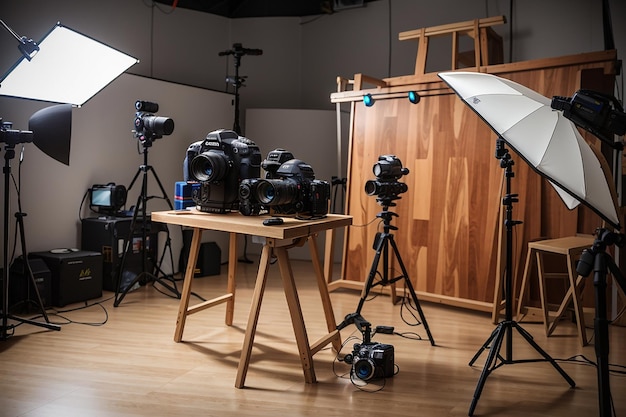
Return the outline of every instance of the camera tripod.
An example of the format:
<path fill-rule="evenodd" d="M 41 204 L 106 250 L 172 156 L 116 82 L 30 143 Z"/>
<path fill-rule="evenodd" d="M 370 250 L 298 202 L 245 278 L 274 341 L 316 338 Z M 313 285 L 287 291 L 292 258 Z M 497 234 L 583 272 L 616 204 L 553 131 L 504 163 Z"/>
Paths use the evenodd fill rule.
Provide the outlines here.
<path fill-rule="evenodd" d="M 597 376 L 599 411 L 599 417 L 612 417 L 612 403 L 610 387 L 608 358 L 609 352 L 609 333 L 608 328 L 606 292 L 607 286 L 606 278 L 609 271 L 624 294 L 626 294 L 626 280 L 610 255 L 606 252 L 606 248 L 611 245 L 622 247 L 626 244 L 626 236 L 603 229 L 599 229 L 596 234 L 597 238 L 590 249 L 584 251 L 577 266 L 577 273 L 586 278 L 594 270 L 595 306 L 594 332 L 595 340 L 595 350 L 597 362 Z"/>
<path fill-rule="evenodd" d="M 469 366 L 473 365 L 483 351 L 490 349 L 478 382 L 469 410 L 468 415 L 472 416 L 487 378 L 491 372 L 503 365 L 532 362 L 547 361 L 558 371 L 571 387 L 575 386 L 573 379 L 533 340 L 532 336 L 513 319 L 512 290 L 512 253 L 513 227 L 523 222 L 512 220 L 513 203 L 518 201 L 517 194 L 511 194 L 511 178 L 515 176 L 512 168 L 514 164 L 508 151 L 504 146 L 504 141 L 501 137 L 496 140 L 496 150 L 495 155 L 500 161 L 500 166 L 505 169 L 506 187 L 506 193 L 503 199 L 503 205 L 506 209 L 506 217 L 504 223 L 506 227 L 506 259 L 505 282 L 505 319 L 499 323 L 486 341 L 470 361 Z M 512 344 L 513 330 L 517 330 L 520 334 L 544 359 L 513 360 L 513 348 Z M 499 353 L 503 343 L 506 338 L 506 353 L 504 357 Z"/>
<path fill-rule="evenodd" d="M 117 307 L 122 301 L 128 292 L 138 283 L 144 285 L 149 282 L 157 282 L 171 292 L 176 298 L 180 298 L 180 293 L 172 276 L 164 273 L 161 268 L 165 256 L 168 250 L 172 269 L 174 265 L 169 232 L 166 225 L 163 230 L 167 232 L 167 239 L 158 262 L 154 262 L 153 271 L 156 271 L 156 275 L 147 271 L 149 246 L 148 241 L 148 229 L 153 227 L 152 223 L 149 224 L 146 208 L 148 200 L 155 197 L 147 195 L 148 183 L 148 172 L 152 173 L 168 206 L 172 210 L 173 206 L 154 168 L 148 164 L 148 149 L 151 145 L 151 140 L 146 140 L 143 144 L 143 163 L 138 169 L 129 186 L 129 192 L 142 172 L 142 187 L 135 206 L 128 235 L 124 242 L 124 249 L 118 274 L 114 306 Z M 122 289 L 124 266 L 133 242 L 135 228 L 140 212 L 141 214 L 141 272 L 135 276 L 133 280 Z M 173 284 L 166 283 L 164 278 Z M 155 241 L 149 244 L 156 244 Z M 159 277 L 160 273 L 164 277 Z"/>
<path fill-rule="evenodd" d="M 4 260 L 2 275 L 2 321 L 0 325 L 0 340 L 6 340 L 10 335 L 8 331 L 14 329 L 17 325 L 9 325 L 8 320 L 16 321 L 20 323 L 24 323 L 46 328 L 47 329 L 60 331 L 60 326 L 55 324 L 50 323 L 46 312 L 31 268 L 28 259 L 28 254 L 26 248 L 23 218 L 26 214 L 20 211 L 15 214 L 20 236 L 22 255 L 24 259 L 25 271 L 29 278 L 37 298 L 38 305 L 40 309 L 45 322 L 40 322 L 15 316 L 9 314 L 9 267 L 8 263 L 9 253 L 9 225 L 8 214 L 10 207 L 10 195 L 9 191 L 10 187 L 10 176 L 11 170 L 10 161 L 15 155 L 14 144 L 8 142 L 5 147 L 4 186 L 4 232 L 3 236 L 4 250 L 3 252 Z"/>
<path fill-rule="evenodd" d="M 394 205 L 390 199 L 384 198 L 379 198 L 378 201 L 383 207 L 383 211 L 376 215 L 383 220 L 383 232 L 377 234 L 374 248 L 376 252 L 364 287 L 361 296 L 356 312 L 347 315 L 342 323 L 336 328 L 340 330 L 353 323 L 363 332 L 362 323 L 368 323 L 361 317 L 361 311 L 368 295 L 370 290 L 377 285 L 387 286 L 400 280 L 404 279 L 404 283 L 415 305 L 422 323 L 426 331 L 431 344 L 434 346 L 435 342 L 433 338 L 410 279 L 395 242 L 393 234 L 389 231 L 399 229 L 391 225 L 391 221 L 394 216 L 398 217 L 397 213 L 388 210 L 389 206 Z M 389 245 L 392 249 L 403 275 L 389 279 L 390 260 Z M 378 282 L 374 283 L 374 279 L 378 271 L 378 266 L 382 256 L 383 263 L 382 279 Z"/>

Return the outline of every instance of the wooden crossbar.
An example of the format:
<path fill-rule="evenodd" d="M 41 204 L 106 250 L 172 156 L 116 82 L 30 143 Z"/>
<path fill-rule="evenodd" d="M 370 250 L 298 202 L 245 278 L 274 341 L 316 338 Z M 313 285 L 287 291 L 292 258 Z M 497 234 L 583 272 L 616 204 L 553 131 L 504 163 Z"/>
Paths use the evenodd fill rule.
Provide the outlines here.
<path fill-rule="evenodd" d="M 463 35 L 471 37 L 474 41 L 474 47 L 473 56 L 467 57 L 467 61 L 473 62 L 477 70 L 481 64 L 485 65 L 489 65 L 489 40 L 496 41 L 498 50 L 495 52 L 499 61 L 502 56 L 502 48 L 501 37 L 495 33 L 491 27 L 497 25 L 505 23 L 507 19 L 503 16 L 492 17 L 436 26 L 427 28 L 423 28 L 399 33 L 399 40 L 417 40 L 418 44 L 418 50 L 416 59 L 415 72 L 416 76 L 425 74 L 429 40 L 432 37 L 448 35 L 452 36 L 452 62 L 451 69 L 457 69 L 460 63 L 467 54 L 463 54 L 459 53 L 459 36 Z"/>

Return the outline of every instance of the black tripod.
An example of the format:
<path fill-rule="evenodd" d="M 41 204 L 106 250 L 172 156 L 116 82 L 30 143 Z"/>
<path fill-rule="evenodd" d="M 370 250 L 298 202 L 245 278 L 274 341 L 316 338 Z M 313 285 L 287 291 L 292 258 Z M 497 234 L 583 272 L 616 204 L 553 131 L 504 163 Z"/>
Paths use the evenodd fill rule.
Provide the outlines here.
<path fill-rule="evenodd" d="M 609 338 L 607 312 L 606 291 L 607 287 L 606 278 L 609 270 L 624 294 L 626 294 L 626 281 L 610 255 L 606 252 L 606 248 L 611 245 L 622 247 L 626 244 L 626 238 L 623 234 L 613 233 L 605 229 L 598 229 L 596 233 L 597 238 L 591 248 L 584 251 L 577 266 L 577 273 L 586 278 L 593 269 L 594 275 L 595 301 L 595 313 L 594 326 L 595 348 L 597 363 L 597 375 L 599 410 L 599 417 L 612 417 L 612 403 L 610 387 L 608 359 L 609 353 Z"/>
<path fill-rule="evenodd" d="M 20 235 L 22 255 L 24 259 L 25 271 L 30 279 L 35 294 L 37 298 L 38 304 L 45 322 L 41 322 L 14 316 L 9 313 L 9 267 L 8 262 L 9 252 L 8 248 L 9 244 L 9 225 L 8 212 L 10 208 L 9 199 L 10 175 L 11 171 L 10 160 L 15 157 L 15 142 L 8 133 L 12 133 L 17 131 L 8 132 L 2 129 L 2 139 L 6 142 L 5 149 L 5 164 L 3 169 L 4 177 L 4 232 L 3 237 L 4 249 L 3 254 L 4 258 L 2 282 L 2 321 L 0 331 L 0 340 L 5 340 L 10 336 L 9 331 L 14 329 L 17 325 L 8 323 L 9 319 L 20 323 L 24 323 L 46 328 L 47 329 L 60 331 L 60 326 L 55 324 L 50 323 L 46 312 L 31 268 L 28 259 L 28 254 L 26 248 L 23 218 L 26 214 L 21 212 L 16 213 L 16 217 Z M 19 137 L 26 132 L 19 132 Z"/>
<path fill-rule="evenodd" d="M 153 167 L 148 164 L 148 150 L 152 143 L 152 140 L 143 140 L 143 165 L 140 165 L 128 188 L 130 190 L 141 173 L 143 174 L 142 179 L 142 187 L 135 206 L 128 236 L 124 242 L 124 250 L 119 270 L 116 289 L 114 306 L 117 307 L 122 301 L 128 292 L 138 283 L 144 285 L 149 282 L 157 282 L 169 290 L 177 299 L 181 296 L 172 277 L 164 273 L 160 268 L 167 251 L 169 250 L 171 265 L 174 266 L 173 257 L 171 249 L 171 242 L 167 225 L 163 230 L 167 232 L 167 240 L 158 262 L 154 262 L 153 269 L 157 275 L 147 271 L 148 267 L 148 263 L 149 244 L 157 244 L 153 242 L 148 243 L 148 237 L 149 229 L 154 226 L 148 220 L 148 216 L 146 210 L 148 200 L 154 197 L 148 197 L 148 172 L 151 172 L 156 180 L 162 194 L 162 198 L 165 199 L 170 209 L 174 208 L 164 188 Z M 127 257 L 132 245 L 138 216 L 141 212 L 141 248 L 142 260 L 141 264 L 142 268 L 140 273 L 136 275 L 132 281 L 122 289 L 124 267 Z M 170 281 L 171 285 L 158 276 L 160 273 Z"/>
<path fill-rule="evenodd" d="M 513 203 L 518 202 L 518 194 L 511 194 L 511 178 L 515 176 L 511 168 L 514 164 L 508 151 L 504 146 L 504 141 L 501 137 L 496 140 L 496 150 L 495 155 L 500 161 L 500 166 L 505 169 L 506 185 L 506 192 L 502 205 L 506 207 L 506 217 L 504 223 L 506 227 L 506 259 L 505 282 L 505 319 L 499 323 L 489 337 L 469 363 L 469 367 L 473 365 L 483 351 L 490 349 L 480 377 L 467 415 L 472 416 L 487 378 L 491 372 L 503 365 L 543 361 L 548 361 L 558 371 L 571 387 L 575 387 L 575 383 L 563 369 L 533 340 L 532 336 L 513 319 L 512 292 L 512 253 L 513 227 L 522 222 L 512 220 Z M 513 360 L 513 354 L 512 338 L 514 328 L 544 359 Z M 499 352 L 506 337 L 506 353 L 504 358 Z"/>
<path fill-rule="evenodd" d="M 226 80 L 228 83 L 232 84 L 235 90 L 235 98 L 234 105 L 235 109 L 234 118 L 233 131 L 241 135 L 243 134 L 240 125 L 239 92 L 239 88 L 243 86 L 245 81 L 245 77 L 239 77 L 239 68 L 241 64 L 241 58 L 246 55 L 262 55 L 263 51 L 260 49 L 244 48 L 241 43 L 234 43 L 232 50 L 223 51 L 218 53 L 218 56 L 222 56 L 233 55 L 234 59 L 235 73 L 233 77 L 227 77 Z"/>
<path fill-rule="evenodd" d="M 410 279 L 395 242 L 393 234 L 389 231 L 398 229 L 397 227 L 390 224 L 393 217 L 398 217 L 397 213 L 388 211 L 389 205 L 394 205 L 390 199 L 379 199 L 379 203 L 383 206 L 383 211 L 376 215 L 383 220 L 383 232 L 376 235 L 376 240 L 374 244 L 375 254 L 356 312 L 350 314 L 346 316 L 344 321 L 336 328 L 340 330 L 353 323 L 359 327 L 359 323 L 363 322 L 368 323 L 361 316 L 361 311 L 370 290 L 375 286 L 380 285 L 385 286 L 404 279 L 405 286 L 408 290 L 418 312 L 420 319 L 424 326 L 431 344 L 434 346 L 435 342 L 433 338 Z M 402 275 L 389 279 L 389 243 L 391 246 L 394 254 L 402 271 Z M 382 279 L 374 284 L 374 279 L 377 274 L 381 255 L 383 260 L 383 264 Z"/>

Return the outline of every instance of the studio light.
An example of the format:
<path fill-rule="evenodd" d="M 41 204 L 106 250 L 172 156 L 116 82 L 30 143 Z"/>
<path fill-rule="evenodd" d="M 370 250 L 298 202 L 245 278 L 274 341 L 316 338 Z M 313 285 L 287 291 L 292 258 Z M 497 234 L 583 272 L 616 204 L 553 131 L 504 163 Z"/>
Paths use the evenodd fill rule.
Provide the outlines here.
<path fill-rule="evenodd" d="M 80 107 L 87 101 L 131 66 L 135 64 L 138 60 L 57 23 L 39 43 L 18 35 L 0 20 L 3 27 L 19 41 L 18 48 L 22 56 L 0 80 L 0 95 L 51 102 L 60 104 L 43 109 L 30 116 L 29 127 L 32 131 L 18 131 L 10 129 L 10 123 L 3 123 L 1 127 L 0 142 L 4 142 L 5 164 L 3 169 L 4 179 L 3 232 L 2 307 L 0 322 L 0 340 L 6 340 L 20 324 L 26 323 L 52 330 L 60 330 L 60 326 L 49 321 L 28 261 L 23 224 L 24 213 L 16 213 L 23 257 L 27 266 L 44 322 L 18 317 L 9 313 L 8 295 L 9 291 L 9 225 L 11 161 L 15 156 L 15 145 L 31 141 L 46 154 L 60 162 L 69 165 L 72 105 Z"/>
<path fill-rule="evenodd" d="M 29 120 L 29 130 L 33 131 L 33 142 L 37 148 L 52 158 L 64 164 L 69 166 L 71 135 L 71 126 L 72 106 L 69 104 L 60 104 L 41 109 L 33 114 Z"/>
<path fill-rule="evenodd" d="M 18 36 L 2 22 L 3 26 L 21 42 L 18 46 L 23 55 L 0 80 L 0 95 L 59 103 L 67 103 L 80 107 L 87 101 L 131 66 L 138 62 L 137 59 L 99 42 L 58 23 L 47 34 L 39 43 Z"/>
<path fill-rule="evenodd" d="M 363 101 L 366 107 L 372 107 L 375 101 L 372 95 L 368 93 L 363 96 Z"/>

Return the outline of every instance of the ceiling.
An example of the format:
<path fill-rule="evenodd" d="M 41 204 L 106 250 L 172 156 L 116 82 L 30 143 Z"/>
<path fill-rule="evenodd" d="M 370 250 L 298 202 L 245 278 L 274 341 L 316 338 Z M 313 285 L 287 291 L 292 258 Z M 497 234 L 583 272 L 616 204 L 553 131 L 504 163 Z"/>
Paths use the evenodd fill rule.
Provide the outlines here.
<path fill-rule="evenodd" d="M 177 8 L 181 8 L 204 12 L 231 18 L 262 17 L 299 17 L 333 13 L 347 8 L 362 7 L 367 3 L 376 0 L 154 0 L 155 2 Z"/>

